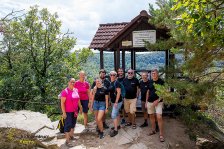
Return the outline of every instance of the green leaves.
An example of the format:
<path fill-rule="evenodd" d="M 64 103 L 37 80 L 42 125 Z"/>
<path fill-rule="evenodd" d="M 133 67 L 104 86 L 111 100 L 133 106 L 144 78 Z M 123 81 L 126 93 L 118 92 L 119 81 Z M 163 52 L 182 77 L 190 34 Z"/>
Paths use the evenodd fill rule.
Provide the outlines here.
<path fill-rule="evenodd" d="M 76 41 L 71 32 L 61 33 L 61 22 L 58 18 L 58 14 L 51 14 L 46 8 L 39 10 L 37 6 L 32 6 L 24 17 L 14 19 L 4 22 L 6 31 L 3 35 L 3 42 L 1 42 L 1 58 L 0 81 L 2 82 L 0 88 L 0 93 L 4 98 L 8 98 L 31 101 L 33 100 L 41 102 L 52 102 L 52 98 L 57 98 L 57 96 L 60 92 L 67 84 L 67 76 L 76 76 L 81 64 L 85 63 L 91 53 L 90 49 L 85 49 L 76 51 L 73 53 L 69 52 L 74 48 Z M 27 105 L 26 103 L 10 103 L 8 108 L 24 108 L 28 106 L 31 109 L 44 111 L 44 106 Z"/>
<path fill-rule="evenodd" d="M 158 41 L 154 44 L 147 44 L 147 49 L 160 50 L 163 45 L 167 45 L 167 49 L 170 49 L 172 53 L 183 53 L 185 60 L 180 64 L 174 63 L 174 66 L 172 66 L 166 70 L 167 81 L 168 85 L 164 88 L 158 87 L 159 92 L 168 104 L 174 103 L 183 104 L 181 105 L 196 103 L 194 104 L 203 103 L 209 104 L 212 101 L 214 101 L 214 96 L 217 94 L 216 87 L 223 83 L 223 74 L 224 68 L 217 67 L 216 61 L 222 63 L 224 59 L 223 49 L 224 45 L 224 30 L 223 26 L 224 24 L 223 1 L 203 0 L 172 0 L 171 5 L 169 5 L 170 0 L 157 1 L 159 9 L 149 8 L 153 18 L 149 21 L 158 27 L 164 26 L 169 28 L 169 35 L 172 37 L 168 40 L 162 41 Z M 175 92 L 167 92 L 169 87 L 175 88 Z M 179 100 L 183 96 L 185 100 Z M 164 12 L 169 12 L 168 14 Z M 220 75 L 215 75 L 217 73 Z"/>

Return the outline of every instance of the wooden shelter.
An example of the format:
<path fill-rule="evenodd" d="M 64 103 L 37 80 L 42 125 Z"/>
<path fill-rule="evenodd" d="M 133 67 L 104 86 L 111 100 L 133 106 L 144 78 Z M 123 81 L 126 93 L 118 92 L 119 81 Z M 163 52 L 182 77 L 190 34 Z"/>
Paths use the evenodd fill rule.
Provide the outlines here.
<path fill-rule="evenodd" d="M 89 48 L 100 51 L 100 68 L 103 69 L 104 67 L 104 59 L 103 55 L 104 51 L 107 51 L 114 52 L 114 67 L 116 71 L 119 67 L 122 67 L 125 71 L 125 51 L 130 51 L 131 53 L 131 67 L 134 71 L 136 68 L 136 52 L 142 52 L 151 51 L 147 49 L 146 49 L 144 44 L 146 43 L 143 41 L 148 41 L 152 43 L 155 43 L 157 39 L 164 38 L 162 39 L 167 39 L 170 37 L 167 33 L 167 29 L 160 29 L 149 23 L 149 20 L 151 16 L 144 10 L 142 10 L 138 16 L 137 16 L 129 22 L 116 23 L 100 24 L 98 29 L 89 47 Z M 166 66 L 169 65 L 169 51 L 168 49 L 164 49 L 166 62 L 165 63 Z M 122 64 L 120 64 L 120 60 L 122 57 Z M 121 58 L 120 55 L 120 51 L 122 51 Z"/>

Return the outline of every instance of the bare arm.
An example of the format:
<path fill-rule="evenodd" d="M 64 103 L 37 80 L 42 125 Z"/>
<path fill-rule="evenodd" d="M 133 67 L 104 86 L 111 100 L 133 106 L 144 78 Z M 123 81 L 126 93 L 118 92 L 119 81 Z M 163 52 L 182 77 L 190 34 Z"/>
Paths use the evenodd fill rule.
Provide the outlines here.
<path fill-rule="evenodd" d="M 137 87 L 137 97 L 139 97 L 140 91 L 140 89 L 138 85 Z"/>
<path fill-rule="evenodd" d="M 121 88 L 116 88 L 117 93 L 115 103 L 118 103 L 119 100 L 121 95 Z"/>
<path fill-rule="evenodd" d="M 149 90 L 147 90 L 146 95 L 146 102 L 145 100 L 146 104 L 148 102 L 149 94 Z"/>
<path fill-rule="evenodd" d="M 65 110 L 65 105 L 66 97 L 61 97 L 61 108 L 63 115 L 64 120 L 67 116 Z"/>
<path fill-rule="evenodd" d="M 108 110 L 109 102 L 108 104 L 109 99 L 109 95 L 105 95 L 106 101 L 106 112 L 107 114 Z"/>

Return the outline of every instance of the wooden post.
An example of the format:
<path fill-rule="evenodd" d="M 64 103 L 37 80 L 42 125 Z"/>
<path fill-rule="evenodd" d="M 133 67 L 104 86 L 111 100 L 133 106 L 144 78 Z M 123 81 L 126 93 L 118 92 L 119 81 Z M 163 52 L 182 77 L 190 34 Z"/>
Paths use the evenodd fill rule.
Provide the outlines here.
<path fill-rule="evenodd" d="M 100 49 L 100 69 L 104 69 L 104 60 L 103 53 L 103 49 Z"/>
<path fill-rule="evenodd" d="M 135 51 L 131 50 L 131 69 L 133 69 L 134 68 L 133 63 L 133 58 L 134 52 Z"/>
<path fill-rule="evenodd" d="M 136 70 L 136 53 L 134 49 L 133 54 L 133 69 Z"/>
<path fill-rule="evenodd" d="M 116 50 L 114 50 L 114 70 L 118 69 L 117 68 L 117 61 Z"/>
<path fill-rule="evenodd" d="M 117 66 L 115 70 L 116 71 L 119 67 L 120 69 L 120 49 L 117 49 L 116 53 L 117 51 Z"/>
<path fill-rule="evenodd" d="M 165 71 L 168 72 L 169 62 L 169 50 L 165 50 Z M 168 78 L 168 74 L 165 74 L 165 78 L 167 79 Z"/>
<path fill-rule="evenodd" d="M 123 48 L 122 53 L 122 67 L 125 72 L 125 50 Z"/>

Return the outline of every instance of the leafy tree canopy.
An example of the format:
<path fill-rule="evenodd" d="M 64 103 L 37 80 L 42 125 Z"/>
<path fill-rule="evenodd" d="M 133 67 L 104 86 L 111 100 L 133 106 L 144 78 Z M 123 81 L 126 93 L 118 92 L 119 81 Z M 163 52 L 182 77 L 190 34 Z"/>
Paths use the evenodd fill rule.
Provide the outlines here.
<path fill-rule="evenodd" d="M 0 61 L 1 65 L 0 70 L 0 93 L 2 97 L 7 98 L 25 101 L 50 102 L 55 102 L 55 99 L 60 92 L 67 84 L 67 78 L 71 76 L 75 76 L 80 69 L 80 65 L 84 64 L 92 53 L 90 49 L 77 50 L 71 54 L 71 51 L 74 47 L 76 40 L 69 31 L 62 33 L 61 28 L 62 23 L 59 19 L 57 13 L 51 14 L 46 8 L 39 10 L 37 6 L 33 6 L 28 12 L 21 16 L 10 19 L 5 18 L 1 20 L 4 32 L 3 33 L 3 38 L 0 44 Z M 42 105 L 32 105 L 21 102 L 8 102 L 6 108 L 14 108 L 19 109 L 27 107 L 31 109 L 40 109 L 45 110 L 46 107 Z"/>
<path fill-rule="evenodd" d="M 209 104 L 215 99 L 219 99 L 223 101 L 223 97 L 215 98 L 221 91 L 223 95 L 224 63 L 224 52 L 223 48 L 224 44 L 224 10 L 224 2 L 221 0 L 157 0 L 158 9 L 154 9 L 152 5 L 149 5 L 149 11 L 152 17 L 149 22 L 160 28 L 168 29 L 171 37 L 168 41 L 160 40 L 155 44 L 147 44 L 147 49 L 170 49 L 175 54 L 179 53 L 183 54 L 183 63 L 177 64 L 175 61 L 170 68 L 166 70 L 169 77 L 166 81 L 168 83 L 166 87 L 158 87 L 160 95 L 167 99 L 166 102 L 170 104 L 177 103 L 186 105 L 189 104 Z M 170 87 L 174 88 L 176 92 L 168 92 L 166 89 Z"/>

